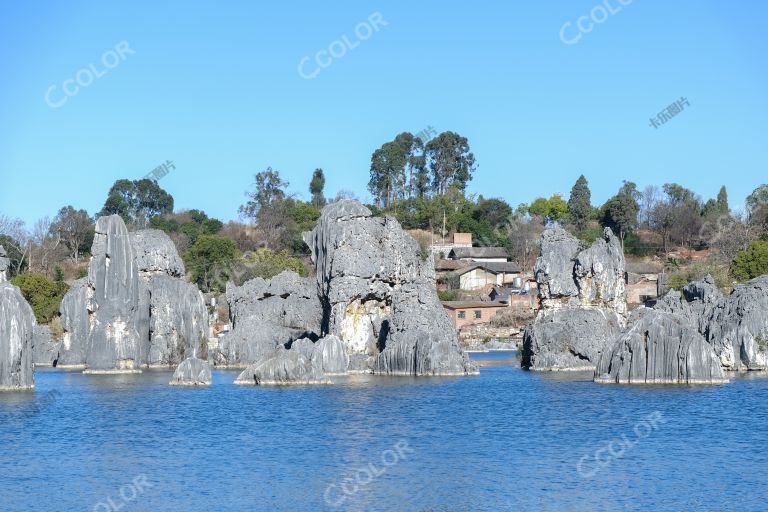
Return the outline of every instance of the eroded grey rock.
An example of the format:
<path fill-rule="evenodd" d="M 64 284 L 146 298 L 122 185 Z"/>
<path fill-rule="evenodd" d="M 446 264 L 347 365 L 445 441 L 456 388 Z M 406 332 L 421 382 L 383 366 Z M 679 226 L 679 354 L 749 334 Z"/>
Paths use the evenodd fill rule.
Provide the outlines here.
<path fill-rule="evenodd" d="M 1 282 L 0 287 L 0 391 L 28 390 L 34 388 L 33 367 L 33 339 L 36 322 L 33 311 L 24 298 L 19 288 L 7 282 Z"/>
<path fill-rule="evenodd" d="M 145 362 L 150 366 L 175 366 L 188 357 L 207 355 L 208 315 L 203 296 L 197 286 L 166 274 L 152 275 L 149 281 L 149 327 L 148 348 Z"/>
<path fill-rule="evenodd" d="M 49 325 L 35 325 L 33 329 L 33 362 L 35 366 L 48 367 L 56 366 L 58 361 L 60 347 L 61 343 L 53 338 Z"/>
<path fill-rule="evenodd" d="M 248 281 L 239 287 L 229 283 L 227 287 L 227 300 L 230 308 L 231 332 L 223 339 L 219 353 L 221 358 L 216 364 L 234 367 L 243 367 L 256 362 L 273 352 L 276 347 L 289 344 L 301 338 L 318 339 L 323 318 L 323 310 L 314 280 L 308 278 L 304 278 L 293 272 L 285 271 L 269 280 L 258 278 Z"/>
<path fill-rule="evenodd" d="M 603 354 L 596 370 L 594 380 L 603 383 L 639 384 L 710 384 L 728 382 L 719 360 L 712 347 L 692 324 L 679 315 L 655 310 L 647 309 L 640 319 L 621 335 L 611 350 Z"/>
<path fill-rule="evenodd" d="M 7 252 L 1 244 L 0 246 L 0 283 L 7 281 L 7 276 L 8 270 L 10 266 L 10 260 L 7 256 Z"/>
<path fill-rule="evenodd" d="M 371 366 L 378 373 L 401 375 L 470 374 L 477 373 L 477 368 L 469 362 L 459 347 L 455 329 L 440 303 L 433 285 L 434 271 L 432 258 L 422 258 L 419 245 L 392 217 L 374 218 L 369 210 L 356 201 L 344 200 L 327 205 L 313 231 L 303 234 L 316 268 L 317 291 L 325 313 L 322 332 L 336 336 L 342 341 L 351 360 L 350 367 L 356 370 Z"/>
<path fill-rule="evenodd" d="M 98 373 L 118 371 L 138 371 L 141 363 L 141 342 L 137 328 L 136 316 L 138 311 L 139 297 L 138 268 L 136 264 L 135 253 L 125 225 L 121 217 L 117 214 L 97 219 L 96 231 L 92 248 L 92 258 L 89 264 L 88 285 L 93 288 L 92 302 L 93 306 L 90 322 L 90 333 L 86 354 L 86 364 L 90 373 Z"/>
<path fill-rule="evenodd" d="M 178 366 L 173 375 L 170 385 L 181 386 L 209 386 L 212 382 L 212 376 L 210 367 L 207 361 L 195 357 L 191 357 L 186 359 Z"/>
<path fill-rule="evenodd" d="M 329 380 L 312 361 L 298 351 L 287 350 L 280 345 L 270 354 L 258 362 L 248 366 L 235 380 L 235 384 L 246 385 L 302 385 L 331 384 Z"/>
<path fill-rule="evenodd" d="M 136 256 L 136 264 L 139 272 L 150 274 L 164 274 L 174 277 L 184 278 L 185 270 L 183 261 L 179 255 L 173 242 L 165 232 L 155 229 L 146 229 L 130 233 L 131 240 Z"/>
<path fill-rule="evenodd" d="M 89 286 L 87 277 L 76 280 L 64 296 L 60 305 L 61 323 L 64 331 L 57 358 L 57 367 L 64 368 L 76 368 L 85 366 L 88 341 L 90 334 L 90 316 L 93 311 L 92 299 L 93 289 Z"/>
<path fill-rule="evenodd" d="M 312 351 L 309 357 L 315 366 L 322 372 L 328 375 L 343 374 L 347 372 L 349 368 L 349 357 L 346 351 L 346 347 L 340 339 L 333 335 L 329 335 L 322 338 L 313 344 Z M 291 350 L 297 349 L 295 342 Z"/>
<path fill-rule="evenodd" d="M 535 266 L 535 275 L 539 288 L 541 307 L 536 317 L 523 334 L 522 367 L 532 370 L 594 370 L 601 354 L 611 347 L 615 338 L 626 324 L 627 307 L 624 297 L 624 270 L 625 262 L 620 242 L 607 227 L 604 231 L 603 236 L 588 247 L 564 230 L 558 228 L 545 231 L 542 235 L 541 251 Z"/>
<path fill-rule="evenodd" d="M 768 366 L 768 275 L 754 279 L 743 285 L 736 287 L 730 296 L 718 302 L 712 313 L 707 329 L 707 337 L 725 368 L 733 370 L 765 370 Z"/>

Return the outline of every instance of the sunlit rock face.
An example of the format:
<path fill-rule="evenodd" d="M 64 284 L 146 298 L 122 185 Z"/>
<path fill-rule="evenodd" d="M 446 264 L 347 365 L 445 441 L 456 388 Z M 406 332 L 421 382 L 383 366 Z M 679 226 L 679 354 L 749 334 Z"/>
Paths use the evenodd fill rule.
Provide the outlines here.
<path fill-rule="evenodd" d="M 6 251 L 2 245 L 0 245 L 0 283 L 7 281 L 7 276 L 10 265 L 10 260 L 7 255 Z"/>
<path fill-rule="evenodd" d="M 337 336 L 345 345 L 349 355 L 361 365 L 351 369 L 358 371 L 372 371 L 391 374 L 466 374 L 478 372 L 459 348 L 455 330 L 438 299 L 433 283 L 434 270 L 431 258 L 423 258 L 418 243 L 404 231 L 396 220 L 390 217 L 378 218 L 357 201 L 343 200 L 325 206 L 315 229 L 303 234 L 317 271 L 317 289 L 325 311 L 323 332 Z M 433 329 L 428 338 L 422 338 L 426 322 Z M 392 328 L 395 323 L 403 328 L 394 336 Z M 407 317 L 418 314 L 430 320 Z"/>
<path fill-rule="evenodd" d="M 145 366 L 176 366 L 187 357 L 195 355 L 207 357 L 208 316 L 203 297 L 197 287 L 184 281 L 184 265 L 169 237 L 159 230 L 144 230 L 129 234 L 120 216 L 113 215 L 97 219 L 88 276 L 75 282 L 64 298 L 60 307 L 61 319 L 64 332 L 55 362 L 58 367 L 85 367 L 89 373 L 134 372 Z"/>
<path fill-rule="evenodd" d="M 718 357 L 712 347 L 701 335 L 693 325 L 680 315 L 644 308 L 638 320 L 618 338 L 612 349 L 603 353 L 595 373 L 594 381 L 604 383 L 635 384 L 711 384 L 727 382 Z"/>
<path fill-rule="evenodd" d="M 133 246 L 122 218 L 117 215 L 97 219 L 95 236 L 92 249 L 92 258 L 89 264 L 88 284 L 93 290 L 89 340 L 86 352 L 86 364 L 90 372 L 127 371 L 138 371 L 141 363 L 141 342 L 137 325 L 137 319 L 139 307 L 139 292 L 138 271 Z"/>
<path fill-rule="evenodd" d="M 235 381 L 236 384 L 247 385 L 263 385 L 268 386 L 291 385 L 307 385 L 330 384 L 331 382 L 311 359 L 306 357 L 299 350 L 287 350 L 280 345 L 256 363 L 249 365 L 238 377 Z"/>
<path fill-rule="evenodd" d="M 36 322 L 32 309 L 24 298 L 19 288 L 7 282 L 1 282 L 0 287 L 0 391 L 10 391 L 30 389 L 34 387 L 33 370 L 33 339 Z"/>
<path fill-rule="evenodd" d="M 682 293 L 673 290 L 659 300 L 655 309 L 672 313 L 680 317 L 699 332 L 712 346 L 725 370 L 764 370 L 768 368 L 768 276 L 761 276 L 735 288 L 729 296 L 723 296 L 711 276 L 706 276 L 703 280 L 692 282 L 684 288 Z"/>
<path fill-rule="evenodd" d="M 208 362 L 195 357 L 191 357 L 186 359 L 177 367 L 171 380 L 170 385 L 179 386 L 209 386 L 212 382 L 212 376 L 210 367 Z"/>
<path fill-rule="evenodd" d="M 522 366 L 532 370 L 594 370 L 601 354 L 611 347 L 626 322 L 627 309 L 624 294 L 624 274 L 625 262 L 620 241 L 607 227 L 601 237 L 588 247 L 565 230 L 558 228 L 547 230 L 542 234 L 541 251 L 535 266 L 535 276 L 539 289 L 541 307 L 535 319 L 525 330 L 523 343 Z"/>

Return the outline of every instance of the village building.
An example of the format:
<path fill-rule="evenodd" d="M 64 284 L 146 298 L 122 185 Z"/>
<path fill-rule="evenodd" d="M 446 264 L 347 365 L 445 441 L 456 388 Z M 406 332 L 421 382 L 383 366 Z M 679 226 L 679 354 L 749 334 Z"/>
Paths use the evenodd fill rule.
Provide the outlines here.
<path fill-rule="evenodd" d="M 521 284 L 523 279 L 520 279 L 521 269 L 515 262 L 503 262 L 471 263 L 467 266 L 453 272 L 458 278 L 459 289 L 468 291 L 481 289 L 486 287 L 495 286 L 505 286 L 512 287 L 515 283 L 516 278 Z"/>
<path fill-rule="evenodd" d="M 509 261 L 509 257 L 506 249 L 502 247 L 458 247 L 451 250 L 448 254 L 448 259 L 457 260 L 471 261 L 479 263 L 501 263 Z"/>
<path fill-rule="evenodd" d="M 638 262 L 627 261 L 625 265 L 625 292 L 626 302 L 630 305 L 653 305 L 658 297 L 659 274 L 663 271 L 661 265 L 652 263 Z"/>
<path fill-rule="evenodd" d="M 466 301 L 444 301 L 443 306 L 448 313 L 457 329 L 467 325 L 488 323 L 493 316 L 499 311 L 507 308 L 506 304 L 498 302 Z"/>

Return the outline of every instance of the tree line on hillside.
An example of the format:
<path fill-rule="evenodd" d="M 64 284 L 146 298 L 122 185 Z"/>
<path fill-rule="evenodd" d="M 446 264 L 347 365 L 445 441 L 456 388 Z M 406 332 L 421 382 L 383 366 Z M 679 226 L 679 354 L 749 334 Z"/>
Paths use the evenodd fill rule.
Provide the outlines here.
<path fill-rule="evenodd" d="M 456 232 L 471 232 L 475 245 L 506 247 L 511 258 L 531 273 L 539 250 L 540 235 L 546 227 L 561 226 L 588 243 L 601 236 L 603 227 L 610 227 L 621 240 L 625 253 L 631 256 L 659 256 L 671 269 L 686 267 L 686 279 L 693 271 L 675 256 L 677 249 L 709 249 L 714 256 L 696 272 L 718 271 L 722 279 L 744 280 L 768 272 L 768 185 L 759 186 L 748 196 L 745 212 L 731 211 L 725 186 L 715 198 L 704 200 L 691 190 L 675 183 L 647 187 L 640 191 L 635 183 L 627 181 L 601 206 L 593 206 L 588 180 L 582 175 L 576 181 L 567 200 L 558 194 L 535 198 L 529 203 L 513 207 L 502 199 L 469 194 L 465 191 L 478 166 L 466 138 L 449 130 L 428 141 L 404 131 L 372 152 L 368 187 L 373 199 L 369 207 L 375 215 L 391 215 L 417 236 L 427 255 L 430 242 Z M 0 241 L 11 260 L 11 275 L 32 303 L 39 320 L 49 321 L 69 282 L 85 275 L 97 216 L 119 214 L 131 230 L 149 228 L 166 231 L 184 260 L 189 276 L 204 292 L 222 292 L 229 279 L 239 284 L 254 277 L 271 277 L 286 269 L 306 276 L 309 272 L 308 251 L 300 234 L 313 228 L 325 203 L 355 196 L 343 189 L 333 199 L 325 198 L 325 171 L 315 168 L 308 181 L 309 201 L 300 200 L 277 169 L 269 168 L 255 174 L 244 204 L 239 207 L 240 221 L 222 222 L 199 210 L 174 211 L 174 198 L 154 180 L 117 180 L 108 192 L 103 208 L 93 216 L 71 205 L 63 206 L 53 218 L 42 218 L 29 230 L 21 220 L 0 215 Z"/>

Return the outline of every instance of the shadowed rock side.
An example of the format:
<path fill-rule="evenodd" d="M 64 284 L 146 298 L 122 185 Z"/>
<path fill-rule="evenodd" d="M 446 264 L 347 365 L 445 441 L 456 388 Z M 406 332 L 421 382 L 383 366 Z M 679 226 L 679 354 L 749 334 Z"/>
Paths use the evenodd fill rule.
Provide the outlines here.
<path fill-rule="evenodd" d="M 375 373 L 394 375 L 466 375 L 479 373 L 477 367 L 470 362 L 466 354 L 459 348 L 455 330 L 451 321 L 441 308 L 436 312 L 434 291 L 426 281 L 405 284 L 394 290 L 392 297 L 392 314 L 389 323 L 389 332 L 385 347 L 376 360 Z"/>
<path fill-rule="evenodd" d="M 323 312 L 314 280 L 304 278 L 293 272 L 285 271 L 269 280 L 258 278 L 248 281 L 239 287 L 228 283 L 226 294 L 230 309 L 230 319 L 232 323 L 232 331 L 222 340 L 220 348 L 215 357 L 215 364 L 220 366 L 243 367 L 259 361 L 264 357 L 272 353 L 277 346 L 289 345 L 296 340 L 303 338 L 317 339 L 321 330 Z"/>
<path fill-rule="evenodd" d="M 330 384 L 330 381 L 314 363 L 297 350 L 287 350 L 281 345 L 260 361 L 249 366 L 235 379 L 235 384 L 248 385 L 303 385 Z"/>
<path fill-rule="evenodd" d="M 601 353 L 610 348 L 626 321 L 626 305 L 624 297 L 624 258 L 620 242 L 607 227 L 604 231 L 603 236 L 588 247 L 564 230 L 558 228 L 547 230 L 542 234 L 540 255 L 535 266 L 535 277 L 539 286 L 540 309 L 535 319 L 525 330 L 522 355 L 522 367 L 532 370 L 594 370 Z"/>
<path fill-rule="evenodd" d="M 374 218 L 368 209 L 356 201 L 344 200 L 326 205 L 316 227 L 303 235 L 316 268 L 317 292 L 324 309 L 322 332 L 337 336 L 343 342 L 350 357 L 352 371 L 374 371 L 378 373 L 417 375 L 428 374 L 464 374 L 477 373 L 476 367 L 469 362 L 459 347 L 455 330 L 438 299 L 433 283 L 434 270 L 431 258 L 422 258 L 418 243 L 404 231 L 396 220 L 390 217 Z M 400 288 L 404 291 L 394 298 Z"/>
<path fill-rule="evenodd" d="M 207 361 L 202 360 L 195 357 L 191 357 L 186 359 L 177 367 L 171 380 L 170 385 L 181 386 L 209 386 L 212 382 L 212 376 L 210 367 Z"/>
<path fill-rule="evenodd" d="M 712 347 L 691 324 L 679 315 L 647 309 L 638 321 L 621 336 L 610 351 L 603 354 L 596 370 L 594 380 L 601 383 L 642 384 L 710 384 L 727 382 L 719 360 Z"/>
<path fill-rule="evenodd" d="M 53 359 L 58 367 L 86 367 L 88 373 L 135 372 L 142 366 L 176 366 L 185 358 L 196 353 L 207 356 L 208 317 L 203 296 L 195 286 L 183 281 L 184 266 L 170 238 L 159 230 L 144 230 L 129 234 L 121 218 L 115 215 L 98 218 L 88 276 L 75 282 L 63 299 L 60 310 L 64 332 L 57 356 Z"/>
<path fill-rule="evenodd" d="M 140 371 L 140 341 L 136 319 L 139 302 L 138 270 L 132 245 L 124 222 L 117 214 L 97 219 L 95 236 L 92 249 L 92 258 L 89 264 L 88 284 L 93 288 L 90 334 L 86 354 L 87 373 Z"/>
<path fill-rule="evenodd" d="M 33 389 L 34 385 L 33 372 L 33 330 L 36 324 L 35 318 L 32 310 L 19 289 L 7 282 L 0 282 L 0 391 Z"/>
<path fill-rule="evenodd" d="M 207 356 L 208 315 L 203 295 L 196 285 L 165 274 L 158 274 L 149 278 L 149 334 L 145 361 L 148 366 L 174 366 L 188 357 L 200 355 Z"/>
<path fill-rule="evenodd" d="M 61 343 L 54 340 L 52 333 L 48 325 L 35 325 L 33 329 L 33 337 L 32 341 L 33 349 L 33 364 L 36 366 L 54 366 L 57 362 L 58 355 Z"/>

